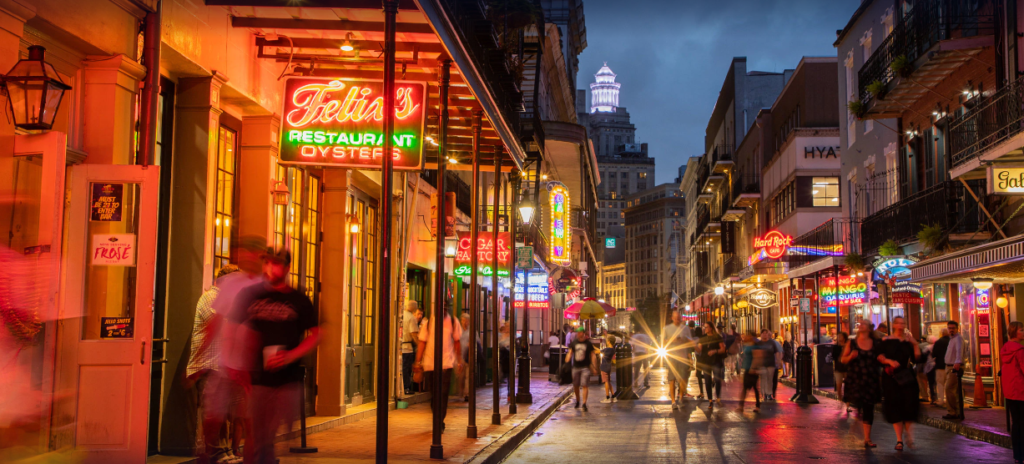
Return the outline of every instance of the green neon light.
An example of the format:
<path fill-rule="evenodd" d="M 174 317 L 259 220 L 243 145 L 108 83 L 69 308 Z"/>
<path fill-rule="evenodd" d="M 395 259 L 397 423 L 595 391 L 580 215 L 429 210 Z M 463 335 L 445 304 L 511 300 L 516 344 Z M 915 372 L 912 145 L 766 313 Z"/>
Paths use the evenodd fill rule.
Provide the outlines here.
<path fill-rule="evenodd" d="M 467 276 L 471 275 L 471 266 L 467 265 L 462 265 L 455 268 L 454 273 L 457 276 Z M 478 275 L 489 276 L 493 276 L 493 269 L 489 266 L 481 266 Z M 511 273 L 506 269 L 499 268 L 498 273 L 498 277 L 508 277 Z"/>

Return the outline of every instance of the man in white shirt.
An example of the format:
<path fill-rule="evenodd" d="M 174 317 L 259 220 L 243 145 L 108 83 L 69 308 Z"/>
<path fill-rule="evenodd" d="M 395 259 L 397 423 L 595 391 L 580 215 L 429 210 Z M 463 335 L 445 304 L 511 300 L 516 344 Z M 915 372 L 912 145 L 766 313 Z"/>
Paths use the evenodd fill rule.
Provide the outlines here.
<path fill-rule="evenodd" d="M 943 419 L 952 420 L 964 420 L 963 410 L 962 383 L 963 339 L 959 332 L 959 324 L 955 321 L 949 321 L 947 325 L 950 337 L 945 357 L 946 374 L 944 387 L 948 415 L 943 415 Z"/>
<path fill-rule="evenodd" d="M 678 409 L 676 402 L 676 383 L 679 382 L 680 397 L 689 396 L 686 392 L 691 367 L 687 361 L 692 350 L 692 338 L 688 327 L 682 323 L 680 314 L 678 310 L 673 310 L 671 314 L 671 323 L 664 326 L 661 338 L 661 345 L 667 352 L 665 361 L 669 370 L 668 377 L 672 409 Z"/>
<path fill-rule="evenodd" d="M 440 398 L 440 413 L 443 433 L 445 426 L 444 422 L 448 405 L 448 400 L 453 369 L 458 366 L 460 371 L 463 366 L 459 354 L 461 350 L 460 341 L 462 333 L 461 324 L 454 322 L 446 307 L 442 327 L 442 365 L 440 370 L 435 369 L 434 358 L 435 358 L 434 333 L 436 315 L 427 322 L 421 325 L 414 369 L 423 371 L 424 381 L 429 391 Z M 441 390 L 436 392 L 435 375 L 441 374 Z M 432 412 L 434 407 L 434 401 L 431 401 Z"/>
<path fill-rule="evenodd" d="M 415 385 L 412 379 L 412 368 L 415 361 L 415 349 L 418 342 L 419 328 L 418 322 L 415 313 L 418 308 L 418 302 L 414 300 L 406 301 L 402 322 L 403 331 L 401 340 L 403 379 L 403 383 L 405 394 L 412 394 Z"/>

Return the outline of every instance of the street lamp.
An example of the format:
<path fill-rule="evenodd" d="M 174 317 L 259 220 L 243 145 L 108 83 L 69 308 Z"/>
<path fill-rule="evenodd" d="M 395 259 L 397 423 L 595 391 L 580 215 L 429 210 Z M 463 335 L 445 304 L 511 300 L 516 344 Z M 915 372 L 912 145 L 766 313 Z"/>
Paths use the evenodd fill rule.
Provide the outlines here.
<path fill-rule="evenodd" d="M 44 61 L 45 47 L 34 45 L 28 47 L 29 57 L 18 61 L 12 69 L 1 79 L 7 93 L 9 104 L 16 127 L 28 130 L 50 130 L 65 91 L 72 87 L 63 83 L 52 65 Z"/>
<path fill-rule="evenodd" d="M 714 290 L 715 295 L 718 296 L 724 295 L 725 291 L 723 286 L 716 286 Z"/>
<path fill-rule="evenodd" d="M 458 240 L 455 238 L 449 237 L 445 239 L 445 258 L 454 258 L 456 255 Z"/>
<path fill-rule="evenodd" d="M 974 277 L 976 278 L 972 278 L 972 282 L 975 288 L 981 290 L 990 290 L 993 285 L 994 279 L 990 278 L 978 277 Z"/>
<path fill-rule="evenodd" d="M 520 202 L 519 207 L 519 212 L 523 222 L 525 225 L 529 225 L 531 221 L 535 209 L 533 203 L 528 197 L 524 197 L 524 199 Z"/>

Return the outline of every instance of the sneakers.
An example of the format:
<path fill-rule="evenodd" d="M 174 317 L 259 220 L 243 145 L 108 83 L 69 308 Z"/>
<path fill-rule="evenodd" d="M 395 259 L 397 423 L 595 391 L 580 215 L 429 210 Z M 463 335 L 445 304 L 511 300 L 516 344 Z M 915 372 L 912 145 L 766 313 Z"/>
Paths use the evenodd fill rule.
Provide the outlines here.
<path fill-rule="evenodd" d="M 215 462 L 218 464 L 237 464 L 242 463 L 243 459 L 235 455 L 234 455 L 232 451 L 227 452 L 222 454 Z"/>
<path fill-rule="evenodd" d="M 722 404 L 722 400 L 719 398 L 718 398 L 714 400 L 716 404 L 720 406 Z"/>
<path fill-rule="evenodd" d="M 588 408 L 586 404 L 583 404 L 582 406 L 582 410 L 585 412 L 589 411 L 588 410 Z"/>
<path fill-rule="evenodd" d="M 671 409 L 674 410 L 678 410 L 679 408 L 676 402 L 672 402 L 671 405 Z"/>
<path fill-rule="evenodd" d="M 600 403 L 605 404 L 609 404 L 613 402 L 613 399 L 608 397 L 606 397 L 606 398 L 600 401 Z"/>

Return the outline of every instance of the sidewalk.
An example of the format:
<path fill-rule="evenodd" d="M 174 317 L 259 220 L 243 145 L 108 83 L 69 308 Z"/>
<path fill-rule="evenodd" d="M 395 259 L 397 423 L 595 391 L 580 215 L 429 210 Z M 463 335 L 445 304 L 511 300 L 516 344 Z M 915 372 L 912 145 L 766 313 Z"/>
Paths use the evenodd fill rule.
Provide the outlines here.
<path fill-rule="evenodd" d="M 450 398 L 445 432 L 442 436 L 444 459 L 451 462 L 467 462 L 482 463 L 499 462 L 538 427 L 572 391 L 571 386 L 561 386 L 548 382 L 546 371 L 533 373 L 531 383 L 532 405 L 519 404 L 517 415 L 507 414 L 507 387 L 501 386 L 502 425 L 492 425 L 492 387 L 486 386 L 477 390 L 477 439 L 466 439 L 466 426 L 468 419 L 468 404 L 460 399 Z M 276 451 L 282 464 L 302 464 L 333 463 L 343 458 L 346 462 L 373 461 L 375 456 L 375 416 L 369 416 L 357 422 L 344 424 L 324 431 L 307 435 L 307 445 L 319 448 L 319 452 L 314 454 L 290 454 L 290 446 L 299 446 L 299 438 L 278 442 Z M 429 403 L 413 404 L 408 409 L 394 410 L 389 413 L 389 434 L 388 461 L 405 463 L 418 462 L 433 462 L 429 457 L 431 441 L 431 412 Z"/>
<path fill-rule="evenodd" d="M 965 401 L 965 421 L 952 421 L 941 418 L 947 413 L 945 408 L 923 403 L 921 405 L 921 416 L 918 420 L 919 423 L 955 433 L 968 438 L 989 443 L 1006 448 L 1013 449 L 1007 427 L 1006 412 L 1004 408 L 996 407 L 981 409 L 972 409 L 968 401 Z M 815 387 L 812 392 L 817 396 L 838 400 L 835 391 L 831 389 L 825 390 Z M 795 381 L 791 379 L 781 379 L 779 383 L 795 389 Z"/>

